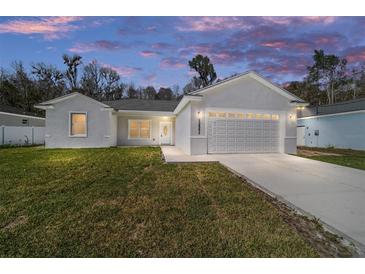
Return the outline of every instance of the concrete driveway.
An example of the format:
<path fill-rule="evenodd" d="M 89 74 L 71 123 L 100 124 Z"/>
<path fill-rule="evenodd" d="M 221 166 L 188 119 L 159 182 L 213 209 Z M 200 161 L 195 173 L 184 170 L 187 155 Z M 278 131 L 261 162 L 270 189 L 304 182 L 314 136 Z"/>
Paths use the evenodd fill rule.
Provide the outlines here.
<path fill-rule="evenodd" d="M 365 171 L 340 166 L 284 154 L 223 154 L 221 155 L 209 155 L 199 158 L 195 156 L 191 156 L 190 161 L 218 161 L 230 169 L 240 174 L 267 191 L 299 208 L 300 209 L 318 218 L 323 222 L 335 229 L 343 233 L 364 246 L 365 244 Z M 174 158 L 170 158 L 171 162 L 179 162 L 179 158 L 176 154 Z M 187 162 L 190 157 L 185 155 L 180 162 Z M 165 154 L 169 152 L 164 152 L 166 160 L 169 161 Z"/>

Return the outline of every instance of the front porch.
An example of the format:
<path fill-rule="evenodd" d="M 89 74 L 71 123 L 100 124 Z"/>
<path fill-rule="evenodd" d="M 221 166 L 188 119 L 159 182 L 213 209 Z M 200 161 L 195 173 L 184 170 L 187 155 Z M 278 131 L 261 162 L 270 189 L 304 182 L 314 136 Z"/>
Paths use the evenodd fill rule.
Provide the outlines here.
<path fill-rule="evenodd" d="M 175 117 L 167 114 L 162 115 L 158 115 L 151 113 L 120 113 L 116 116 L 117 134 L 117 146 L 148 146 L 171 145 L 175 145 Z"/>

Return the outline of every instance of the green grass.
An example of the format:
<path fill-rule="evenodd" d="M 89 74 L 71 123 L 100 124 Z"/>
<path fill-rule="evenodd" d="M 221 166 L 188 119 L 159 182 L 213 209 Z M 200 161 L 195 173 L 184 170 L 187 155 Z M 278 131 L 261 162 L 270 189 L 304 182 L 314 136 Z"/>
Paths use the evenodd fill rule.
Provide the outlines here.
<path fill-rule="evenodd" d="M 333 153 L 340 154 L 340 156 L 326 155 L 306 157 L 307 158 L 335 164 L 344 166 L 354 168 L 365 170 L 365 151 L 353 150 L 349 149 L 327 148 L 310 148 L 304 147 L 301 149 L 310 150 L 324 152 L 329 153 Z M 299 154 L 300 156 L 300 151 Z"/>
<path fill-rule="evenodd" d="M 0 257 L 315 257 L 319 254 L 292 228 L 284 222 L 277 209 L 261 194 L 235 176 L 218 163 L 167 165 L 161 159 L 160 148 L 131 148 L 48 150 L 41 148 L 15 148 L 1 150 L 0 155 Z"/>

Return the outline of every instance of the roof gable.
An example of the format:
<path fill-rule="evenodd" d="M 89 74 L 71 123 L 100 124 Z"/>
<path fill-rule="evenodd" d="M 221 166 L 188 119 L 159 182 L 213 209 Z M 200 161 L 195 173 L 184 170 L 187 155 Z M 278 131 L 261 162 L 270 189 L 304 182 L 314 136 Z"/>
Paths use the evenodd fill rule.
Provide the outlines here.
<path fill-rule="evenodd" d="M 92 100 L 93 102 L 97 103 L 106 108 L 110 108 L 110 106 L 105 104 L 90 97 L 77 92 L 72 92 L 72 93 L 62 96 L 56 98 L 40 103 L 34 107 L 38 108 L 43 109 L 53 105 L 64 101 L 69 100 L 76 97 L 81 97 L 88 100 Z"/>
<path fill-rule="evenodd" d="M 296 102 L 304 103 L 304 100 L 296 96 L 282 88 L 274 84 L 270 81 L 257 73 L 253 71 L 249 71 L 227 79 L 221 81 L 207 87 L 192 92 L 189 94 L 194 95 L 201 94 L 214 89 L 216 87 L 242 79 L 246 77 L 249 77 L 257 81 L 291 101 Z"/>

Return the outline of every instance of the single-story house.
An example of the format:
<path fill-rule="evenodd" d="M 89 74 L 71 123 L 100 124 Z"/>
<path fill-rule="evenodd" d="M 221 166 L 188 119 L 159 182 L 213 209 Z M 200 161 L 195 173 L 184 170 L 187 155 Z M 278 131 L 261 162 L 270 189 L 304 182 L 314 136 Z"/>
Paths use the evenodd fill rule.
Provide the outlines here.
<path fill-rule="evenodd" d="M 45 125 L 45 118 L 40 115 L 36 114 L 32 112 L 28 112 L 18 108 L 12 106 L 0 104 L 0 126 L 11 126 L 26 127 L 30 126 L 37 127 L 44 127 Z"/>
<path fill-rule="evenodd" d="M 339 148 L 347 148 L 365 150 L 365 98 L 332 104 L 312 107 L 300 108 L 298 110 L 297 143 L 299 146 L 318 147 L 326 147 L 333 146 Z"/>
<path fill-rule="evenodd" d="M 112 101 L 100 102 L 78 93 L 73 93 L 38 104 L 37 108 L 46 110 L 46 126 L 45 141 L 46 147 L 52 148 L 69 147 L 99 147 L 145 145 L 174 145 L 187 154 L 194 155 L 212 153 L 265 153 L 269 152 L 296 153 L 297 140 L 296 139 L 297 128 L 296 108 L 306 105 L 304 101 L 285 90 L 275 85 L 255 72 L 250 71 L 221 81 L 212 85 L 184 95 L 180 101 L 147 100 L 127 99 Z"/>

